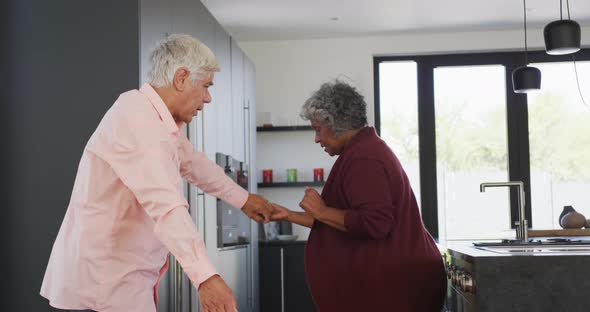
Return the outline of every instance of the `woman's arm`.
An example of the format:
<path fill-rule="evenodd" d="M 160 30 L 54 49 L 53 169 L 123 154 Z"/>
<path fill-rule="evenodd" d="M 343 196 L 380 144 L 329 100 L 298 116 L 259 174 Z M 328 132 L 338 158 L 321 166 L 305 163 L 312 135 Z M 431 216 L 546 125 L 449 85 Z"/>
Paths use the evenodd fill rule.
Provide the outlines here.
<path fill-rule="evenodd" d="M 345 211 L 340 209 L 333 208 L 326 205 L 321 196 L 314 188 L 306 188 L 304 197 L 300 204 L 300 205 L 309 216 L 319 221 L 346 233 L 347 229 L 345 225 Z"/>
<path fill-rule="evenodd" d="M 314 218 L 306 212 L 300 212 L 290 211 L 286 221 L 287 221 L 301 225 L 310 228 L 312 227 L 314 220 Z"/>
<path fill-rule="evenodd" d="M 273 203 L 274 209 L 273 213 L 270 218 L 273 221 L 286 221 L 304 226 L 309 228 L 313 225 L 314 219 L 311 215 L 306 212 L 300 212 L 292 211 L 280 205 Z"/>
<path fill-rule="evenodd" d="M 338 209 L 330 207 L 326 207 L 320 215 L 319 213 L 316 217 L 317 220 L 328 225 L 337 229 L 344 232 L 348 232 L 345 225 L 345 211 L 341 209 Z"/>

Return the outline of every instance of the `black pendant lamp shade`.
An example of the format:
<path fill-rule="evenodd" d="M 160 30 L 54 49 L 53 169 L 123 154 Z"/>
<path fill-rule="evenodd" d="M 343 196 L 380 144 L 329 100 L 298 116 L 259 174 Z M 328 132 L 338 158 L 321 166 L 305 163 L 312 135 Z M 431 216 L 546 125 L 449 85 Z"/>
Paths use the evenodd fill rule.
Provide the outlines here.
<path fill-rule="evenodd" d="M 541 85 L 541 73 L 539 69 L 535 67 L 527 66 L 523 66 L 515 69 L 512 73 L 513 89 L 515 93 L 527 93 L 527 92 L 539 90 Z"/>
<path fill-rule="evenodd" d="M 528 66 L 528 58 L 527 35 L 526 10 L 526 0 L 523 0 L 524 24 L 524 35 L 525 57 L 525 62 L 524 66 L 519 67 L 512 71 L 513 91 L 516 93 L 527 93 L 533 91 L 539 90 L 541 83 L 541 73 L 539 69 L 535 67 Z"/>
<path fill-rule="evenodd" d="M 565 20 L 556 20 L 546 25 L 544 29 L 544 39 L 547 53 L 551 55 L 561 55 L 574 53 L 580 50 L 581 34 L 580 25 L 575 21 L 567 19 Z"/>

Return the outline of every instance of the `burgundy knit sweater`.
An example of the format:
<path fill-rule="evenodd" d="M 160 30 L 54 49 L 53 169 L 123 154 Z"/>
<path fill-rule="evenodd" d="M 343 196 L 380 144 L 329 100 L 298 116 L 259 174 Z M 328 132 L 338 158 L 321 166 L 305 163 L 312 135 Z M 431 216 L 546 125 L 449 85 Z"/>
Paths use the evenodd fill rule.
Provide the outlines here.
<path fill-rule="evenodd" d="M 423 226 L 417 203 L 408 179 L 397 158 L 371 126 L 360 130 L 345 147 L 335 163 L 323 189 L 322 197 L 329 207 L 345 210 L 346 233 L 318 221 L 314 221 L 306 249 L 306 275 L 314 301 L 320 312 L 373 311 L 388 311 L 437 312 L 441 311 L 446 289 L 446 279 L 442 259 L 433 239 Z"/>

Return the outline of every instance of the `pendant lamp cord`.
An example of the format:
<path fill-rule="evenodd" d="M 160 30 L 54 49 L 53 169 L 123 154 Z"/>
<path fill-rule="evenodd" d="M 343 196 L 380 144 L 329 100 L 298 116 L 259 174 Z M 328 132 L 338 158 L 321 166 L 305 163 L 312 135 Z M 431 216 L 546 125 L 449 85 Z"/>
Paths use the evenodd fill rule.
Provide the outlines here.
<path fill-rule="evenodd" d="M 577 68 L 577 62 L 576 64 L 575 54 L 572 54 L 572 60 L 573 62 L 575 75 L 577 88 L 580 98 L 583 104 L 584 105 L 590 109 L 590 107 L 586 102 L 582 93 L 580 85 L 579 76 Z M 570 14 L 569 0 L 566 0 L 568 19 L 571 19 Z M 561 3 L 562 0 L 560 0 Z"/>
<path fill-rule="evenodd" d="M 526 0 L 523 0 L 524 14 L 524 32 L 525 50 L 525 66 L 529 65 L 528 64 L 528 55 L 527 36 L 527 32 L 526 13 Z"/>
<path fill-rule="evenodd" d="M 559 0 L 559 19 L 562 20 L 563 18 L 563 0 Z M 570 0 L 565 0 L 568 1 Z"/>
<path fill-rule="evenodd" d="M 576 60 L 575 61 L 575 56 L 576 55 L 572 54 L 572 58 L 574 67 L 576 82 L 579 95 L 582 102 L 586 107 L 590 109 L 590 107 L 586 102 L 584 98 L 583 94 L 581 90 L 578 74 Z"/>

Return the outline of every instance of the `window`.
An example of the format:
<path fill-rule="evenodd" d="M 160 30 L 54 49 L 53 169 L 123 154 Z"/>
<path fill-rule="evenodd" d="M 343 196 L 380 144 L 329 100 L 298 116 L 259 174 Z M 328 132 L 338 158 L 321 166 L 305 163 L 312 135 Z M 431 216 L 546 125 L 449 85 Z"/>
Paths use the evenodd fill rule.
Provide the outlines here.
<path fill-rule="evenodd" d="M 590 107 L 584 106 L 578 92 L 575 74 L 572 62 L 557 62 L 553 63 L 537 63 L 532 65 L 542 70 L 542 90 L 528 96 L 528 116 L 530 149 L 532 217 L 537 228 L 559 228 L 558 217 L 565 205 L 570 205 L 590 219 Z M 577 62 L 579 78 L 584 90 L 588 90 L 588 83 L 590 83 L 590 62 Z M 586 91 L 585 98 L 590 97 L 590 92 Z"/>
<path fill-rule="evenodd" d="M 412 61 L 402 61 L 398 62 L 384 62 L 379 64 L 381 76 L 379 89 L 380 93 L 381 105 L 380 123 L 381 127 L 380 135 L 392 150 L 398 158 L 407 174 L 419 204 L 420 204 L 420 186 L 419 163 L 417 94 L 417 81 L 416 62 Z"/>
<path fill-rule="evenodd" d="M 377 130 L 398 156 L 411 178 L 413 188 L 420 201 L 422 217 L 426 227 L 434 237 L 444 239 L 484 239 L 514 238 L 514 223 L 518 218 L 517 189 L 495 188 L 479 193 L 479 183 L 486 182 L 523 181 L 525 186 L 526 218 L 532 228 L 557 228 L 557 218 L 564 205 L 572 205 L 582 213 L 590 217 L 590 156 L 590 108 L 583 105 L 578 93 L 571 56 L 552 56 L 541 51 L 529 53 L 529 61 L 542 70 L 542 91 L 535 94 L 515 94 L 512 90 L 511 72 L 524 63 L 523 52 L 510 52 L 389 57 L 374 57 L 375 87 L 375 123 Z M 590 87 L 590 50 L 585 49 L 576 53 L 578 72 L 582 91 Z"/>
<path fill-rule="evenodd" d="M 500 237 L 502 233 L 510 230 L 510 216 L 508 191 L 504 189 L 496 189 L 484 194 L 480 193 L 478 186 L 481 182 L 492 181 L 508 181 L 506 106 L 505 68 L 501 65 L 478 65 L 476 66 L 448 66 L 434 68 L 434 85 L 436 136 L 436 155 L 439 232 L 440 239 L 479 239 Z"/>

